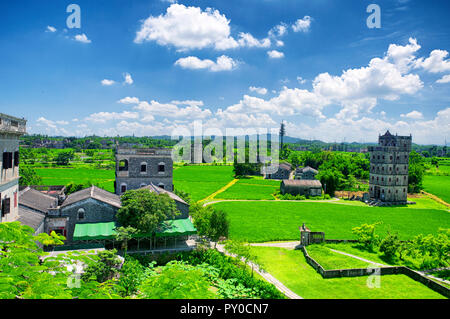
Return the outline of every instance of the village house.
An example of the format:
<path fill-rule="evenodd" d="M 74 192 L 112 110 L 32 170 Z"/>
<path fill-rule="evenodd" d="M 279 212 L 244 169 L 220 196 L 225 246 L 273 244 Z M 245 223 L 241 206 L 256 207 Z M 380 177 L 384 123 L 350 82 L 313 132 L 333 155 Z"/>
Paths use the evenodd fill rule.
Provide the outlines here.
<path fill-rule="evenodd" d="M 280 187 L 280 192 L 282 195 L 286 194 L 290 194 L 296 196 L 296 195 L 313 196 L 322 196 L 322 183 L 318 180 L 300 180 L 294 179 L 296 180 L 282 180 Z"/>
<path fill-rule="evenodd" d="M 282 180 L 289 179 L 292 171 L 292 166 L 288 163 L 280 163 L 278 169 L 275 173 L 265 175 L 266 180 L 267 179 L 271 179 Z"/>
<path fill-rule="evenodd" d="M 313 180 L 317 178 L 315 177 L 318 173 L 318 171 L 308 166 L 301 168 L 297 168 L 295 171 L 295 178 L 293 179 L 300 180 Z"/>

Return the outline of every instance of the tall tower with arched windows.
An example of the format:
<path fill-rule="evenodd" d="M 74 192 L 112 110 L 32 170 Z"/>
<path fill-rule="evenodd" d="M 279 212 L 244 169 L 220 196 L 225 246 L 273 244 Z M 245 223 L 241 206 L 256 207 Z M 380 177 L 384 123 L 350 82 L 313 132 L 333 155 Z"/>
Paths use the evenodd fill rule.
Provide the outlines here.
<path fill-rule="evenodd" d="M 409 161 L 409 155 L 411 151 L 412 136 L 404 136 L 392 135 L 388 130 L 384 135 L 380 136 L 378 146 L 372 146 L 368 148 L 370 159 L 369 194 L 371 199 L 378 200 L 385 202 L 399 204 L 403 204 L 407 202 L 408 181 Z"/>
<path fill-rule="evenodd" d="M 171 149 L 155 148 L 125 148 L 117 147 L 116 152 L 115 192 L 118 196 L 128 190 L 137 189 L 148 185 L 153 184 L 169 191 L 173 191 L 173 163 L 171 155 Z"/>

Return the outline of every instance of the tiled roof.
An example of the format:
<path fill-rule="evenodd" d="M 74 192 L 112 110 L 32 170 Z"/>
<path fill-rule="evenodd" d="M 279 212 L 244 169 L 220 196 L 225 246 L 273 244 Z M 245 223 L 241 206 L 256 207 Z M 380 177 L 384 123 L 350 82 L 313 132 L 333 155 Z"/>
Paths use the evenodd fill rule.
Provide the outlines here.
<path fill-rule="evenodd" d="M 19 206 L 24 206 L 43 213 L 47 213 L 48 209 L 52 208 L 57 206 L 57 198 L 45 194 L 32 188 L 28 187 L 19 192 Z"/>
<path fill-rule="evenodd" d="M 152 192 L 157 192 L 155 193 L 160 194 L 162 193 L 167 194 L 174 200 L 182 203 L 187 204 L 184 200 L 174 193 L 166 190 L 151 183 L 150 185 L 145 186 L 139 189 L 147 189 Z"/>
<path fill-rule="evenodd" d="M 320 181 L 318 180 L 283 180 L 282 183 L 287 186 L 291 186 L 310 187 L 322 187 L 322 185 Z"/>
<path fill-rule="evenodd" d="M 18 221 L 24 225 L 30 226 L 31 227 L 36 231 L 43 222 L 45 218 L 45 215 L 31 210 L 24 207 L 19 207 L 19 218 L 16 220 Z"/>
<path fill-rule="evenodd" d="M 80 201 L 90 198 L 92 198 L 119 208 L 121 207 L 120 197 L 117 195 L 102 189 L 95 186 L 90 187 L 71 194 L 68 196 L 61 206 L 61 207 L 65 207 Z"/>

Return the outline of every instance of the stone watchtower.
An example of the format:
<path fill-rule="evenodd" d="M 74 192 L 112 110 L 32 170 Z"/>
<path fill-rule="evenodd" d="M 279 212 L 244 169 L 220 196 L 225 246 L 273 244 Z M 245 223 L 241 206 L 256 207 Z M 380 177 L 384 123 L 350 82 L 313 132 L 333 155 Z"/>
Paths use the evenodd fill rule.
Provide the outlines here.
<path fill-rule="evenodd" d="M 118 196 L 128 190 L 137 189 L 148 185 L 153 184 L 169 191 L 173 191 L 173 163 L 171 155 L 171 149 L 161 149 L 151 148 L 143 149 L 123 148 L 117 147 L 116 152 L 115 192 Z"/>
<path fill-rule="evenodd" d="M 378 146 L 371 146 L 367 149 L 370 155 L 370 166 L 369 189 L 370 198 L 372 199 L 395 204 L 405 204 L 407 201 L 408 181 L 409 159 L 409 153 L 411 152 L 412 136 L 404 136 L 392 135 L 388 130 L 384 135 L 380 136 Z"/>

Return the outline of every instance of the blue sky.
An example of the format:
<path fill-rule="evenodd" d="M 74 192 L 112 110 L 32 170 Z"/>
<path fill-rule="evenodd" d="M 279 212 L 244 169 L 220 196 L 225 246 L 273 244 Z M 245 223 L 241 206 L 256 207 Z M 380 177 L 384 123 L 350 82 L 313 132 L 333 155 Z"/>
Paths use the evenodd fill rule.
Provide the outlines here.
<path fill-rule="evenodd" d="M 179 1 L 157 0 L 151 1 L 49 0 L 45 1 L 1 1 L 0 6 L 0 111 L 28 119 L 28 132 L 58 135 L 170 135 L 175 129 L 192 131 L 194 121 L 201 121 L 204 128 L 218 129 L 225 134 L 227 128 L 277 128 L 282 119 L 286 122 L 288 136 L 320 139 L 331 142 L 344 141 L 373 142 L 385 129 L 402 134 L 413 134 L 414 143 L 443 144 L 450 132 L 450 25 L 448 1 L 391 0 L 387 1 L 276 0 Z M 75 2 L 81 9 L 81 28 L 68 29 L 66 7 Z M 368 28 L 366 7 L 372 3 L 379 5 L 381 12 L 381 28 Z"/>

